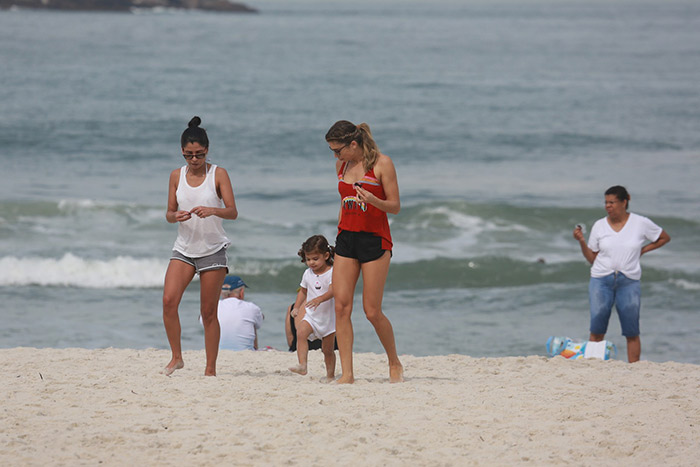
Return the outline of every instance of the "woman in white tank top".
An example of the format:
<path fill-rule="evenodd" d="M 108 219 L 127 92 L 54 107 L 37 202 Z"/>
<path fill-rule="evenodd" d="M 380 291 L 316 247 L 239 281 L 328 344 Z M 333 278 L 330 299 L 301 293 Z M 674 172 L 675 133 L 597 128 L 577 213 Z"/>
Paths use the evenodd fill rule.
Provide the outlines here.
<path fill-rule="evenodd" d="M 195 115 L 181 137 L 181 146 L 186 165 L 173 171 L 170 176 L 166 220 L 171 223 L 179 223 L 177 238 L 173 247 L 173 254 L 166 272 L 163 295 L 163 321 L 173 356 L 162 372 L 168 376 L 184 366 L 181 347 L 181 331 L 178 309 L 184 291 L 197 272 L 200 276 L 200 312 L 204 326 L 206 358 L 205 375 L 215 376 L 220 334 L 217 312 L 219 295 L 227 272 L 226 249 L 230 243 L 223 229 L 222 219 L 236 219 L 238 215 L 230 179 L 226 170 L 206 161 L 209 143 L 206 131 L 199 127 L 201 119 Z"/>

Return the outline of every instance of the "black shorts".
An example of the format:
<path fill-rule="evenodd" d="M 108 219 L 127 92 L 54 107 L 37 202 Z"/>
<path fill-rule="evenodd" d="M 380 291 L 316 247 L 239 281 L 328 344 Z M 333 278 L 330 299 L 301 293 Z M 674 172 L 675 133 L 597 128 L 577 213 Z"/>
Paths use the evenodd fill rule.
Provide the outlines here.
<path fill-rule="evenodd" d="M 363 232 L 341 231 L 336 238 L 335 253 L 340 256 L 356 259 L 361 263 L 371 262 L 378 259 L 384 255 L 385 251 L 392 251 L 382 249 L 382 238 L 370 232 Z"/>

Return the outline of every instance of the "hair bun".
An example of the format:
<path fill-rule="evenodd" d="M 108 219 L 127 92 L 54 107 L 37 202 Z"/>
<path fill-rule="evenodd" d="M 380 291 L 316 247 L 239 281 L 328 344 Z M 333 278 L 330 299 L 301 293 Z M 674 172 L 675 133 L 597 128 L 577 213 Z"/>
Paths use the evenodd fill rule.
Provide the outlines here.
<path fill-rule="evenodd" d="M 194 116 L 190 121 L 188 124 L 188 127 L 191 128 L 195 127 L 199 127 L 201 123 L 201 118 L 197 116 Z"/>

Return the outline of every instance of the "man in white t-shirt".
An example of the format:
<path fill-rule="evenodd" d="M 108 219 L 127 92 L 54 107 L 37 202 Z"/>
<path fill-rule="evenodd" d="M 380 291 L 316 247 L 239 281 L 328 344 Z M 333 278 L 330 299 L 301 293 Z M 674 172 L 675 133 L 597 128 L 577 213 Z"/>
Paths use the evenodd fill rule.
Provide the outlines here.
<path fill-rule="evenodd" d="M 219 349 L 237 350 L 258 350 L 257 331 L 261 327 L 264 317 L 259 307 L 253 303 L 244 300 L 245 290 L 247 286 L 239 276 L 230 275 L 225 278 L 220 297 L 217 314 L 221 331 L 219 345 Z M 200 323 L 203 321 L 200 315 Z"/>

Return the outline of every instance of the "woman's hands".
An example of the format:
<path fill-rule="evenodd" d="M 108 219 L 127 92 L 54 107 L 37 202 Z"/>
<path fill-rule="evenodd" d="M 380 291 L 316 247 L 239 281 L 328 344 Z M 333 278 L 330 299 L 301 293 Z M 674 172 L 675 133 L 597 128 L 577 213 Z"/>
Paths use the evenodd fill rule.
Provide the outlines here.
<path fill-rule="evenodd" d="M 201 218 L 206 218 L 213 215 L 216 215 L 218 208 L 209 207 L 203 206 L 198 206 L 189 211 L 183 210 L 179 210 L 174 212 L 174 220 L 177 222 L 183 222 L 191 219 L 193 215 L 195 215 Z"/>
<path fill-rule="evenodd" d="M 354 186 L 358 200 L 363 203 L 370 204 L 374 205 L 376 203 L 372 200 L 378 200 L 378 198 L 370 192 L 362 187 L 360 183 L 355 183 Z"/>
<path fill-rule="evenodd" d="M 217 214 L 218 208 L 202 206 L 198 206 L 194 208 L 188 212 L 193 215 L 196 215 L 201 218 L 205 218 Z"/>
<path fill-rule="evenodd" d="M 188 220 L 191 218 L 191 214 L 189 211 L 181 210 L 177 210 L 175 211 L 171 211 L 166 214 L 166 218 L 170 223 L 179 222 L 183 222 Z"/>
<path fill-rule="evenodd" d="M 592 265 L 598 253 L 591 250 L 586 243 L 584 234 L 581 226 L 577 225 L 573 232 L 573 237 L 578 241 L 583 255 L 586 260 Z"/>

